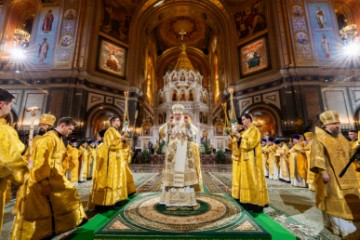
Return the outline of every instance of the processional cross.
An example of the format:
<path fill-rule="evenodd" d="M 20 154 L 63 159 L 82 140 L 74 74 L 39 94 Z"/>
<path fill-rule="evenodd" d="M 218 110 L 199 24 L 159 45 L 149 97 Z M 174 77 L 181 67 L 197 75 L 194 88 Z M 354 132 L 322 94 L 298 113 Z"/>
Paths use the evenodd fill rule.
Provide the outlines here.
<path fill-rule="evenodd" d="M 182 29 L 181 30 L 179 33 L 179 35 L 182 37 L 179 39 L 183 40 L 185 34 L 186 36 L 187 32 L 186 32 Z"/>

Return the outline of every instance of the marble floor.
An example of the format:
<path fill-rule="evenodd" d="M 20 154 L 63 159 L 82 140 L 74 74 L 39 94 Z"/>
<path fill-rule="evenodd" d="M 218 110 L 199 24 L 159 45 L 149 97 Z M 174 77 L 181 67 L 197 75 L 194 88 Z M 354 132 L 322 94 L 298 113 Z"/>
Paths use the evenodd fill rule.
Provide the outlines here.
<path fill-rule="evenodd" d="M 323 228 L 323 224 L 322 213 L 314 207 L 315 203 L 314 193 L 304 188 L 296 188 L 287 183 L 267 179 L 267 183 L 270 200 L 270 206 L 263 211 L 295 235 L 300 239 L 319 239 L 336 240 L 340 238 L 333 235 L 328 230 Z M 131 166 L 139 192 L 150 191 L 156 191 L 159 187 L 162 165 L 145 165 L 135 164 Z M 222 191 L 229 192 L 231 184 L 231 165 L 204 165 L 202 167 L 204 182 L 209 185 L 214 185 L 209 187 L 212 191 Z M 1 235 L 0 239 L 8 240 L 12 228 L 13 216 L 11 213 L 14 205 L 14 199 L 6 205 L 2 236 Z M 85 207 L 88 200 L 89 193 L 91 186 L 91 180 L 77 186 L 80 197 Z"/>

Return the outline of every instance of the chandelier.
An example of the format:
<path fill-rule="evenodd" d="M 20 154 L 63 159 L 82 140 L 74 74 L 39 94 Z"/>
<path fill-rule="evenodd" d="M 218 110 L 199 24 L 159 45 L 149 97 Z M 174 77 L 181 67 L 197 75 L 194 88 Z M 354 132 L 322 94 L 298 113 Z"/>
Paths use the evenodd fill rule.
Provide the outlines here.
<path fill-rule="evenodd" d="M 343 28 L 339 31 L 340 33 L 341 39 L 345 42 L 356 41 L 358 37 L 358 28 L 356 24 L 351 24 Z"/>

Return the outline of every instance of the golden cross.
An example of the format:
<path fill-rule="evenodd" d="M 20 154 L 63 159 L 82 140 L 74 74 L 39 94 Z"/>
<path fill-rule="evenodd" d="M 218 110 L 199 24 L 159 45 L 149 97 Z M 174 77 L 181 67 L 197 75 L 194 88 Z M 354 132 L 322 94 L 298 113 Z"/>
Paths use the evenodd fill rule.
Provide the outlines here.
<path fill-rule="evenodd" d="M 186 36 L 187 32 L 186 32 L 182 29 L 181 30 L 179 33 L 180 36 L 181 34 L 181 40 L 183 40 L 185 34 Z"/>

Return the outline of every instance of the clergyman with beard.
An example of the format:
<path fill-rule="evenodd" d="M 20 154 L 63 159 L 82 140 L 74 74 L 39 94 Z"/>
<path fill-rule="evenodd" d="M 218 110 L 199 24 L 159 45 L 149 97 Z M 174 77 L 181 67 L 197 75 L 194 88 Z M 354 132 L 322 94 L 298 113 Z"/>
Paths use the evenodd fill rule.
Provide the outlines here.
<path fill-rule="evenodd" d="M 322 128 L 318 127 L 315 130 L 315 135 L 312 143 L 310 157 L 310 170 L 315 173 L 315 178 L 314 182 L 316 195 L 316 206 L 323 212 L 324 220 L 324 226 L 332 231 L 336 235 L 349 239 L 360 239 L 360 199 L 359 186 L 356 177 L 354 168 L 350 167 L 347 171 L 344 176 L 340 178 L 339 174 L 349 161 L 351 154 L 351 148 L 349 143 L 345 137 L 340 133 L 340 123 L 339 114 L 334 111 L 327 111 L 320 114 L 320 119 L 323 125 Z"/>
<path fill-rule="evenodd" d="M 40 116 L 40 118 L 38 128 L 38 134 L 33 138 L 32 143 L 32 148 L 28 147 L 24 155 L 24 159 L 29 163 L 30 167 L 30 169 L 33 165 L 33 161 L 32 157 L 33 153 L 33 148 L 34 150 L 38 142 L 42 137 L 45 133 L 53 129 L 53 127 L 56 121 L 56 117 L 53 115 L 49 113 L 47 114 L 45 113 Z"/>
<path fill-rule="evenodd" d="M 165 155 L 165 168 L 163 172 L 163 177 L 162 186 L 159 203 L 169 207 L 181 207 L 183 206 L 190 207 L 198 205 L 195 198 L 195 193 L 196 189 L 199 189 L 199 178 L 196 167 L 196 159 L 199 158 L 199 152 L 194 150 L 194 144 L 192 144 L 193 138 L 193 134 L 186 125 L 183 118 L 184 106 L 180 104 L 175 104 L 171 107 L 175 118 L 172 123 L 170 135 Z"/>

